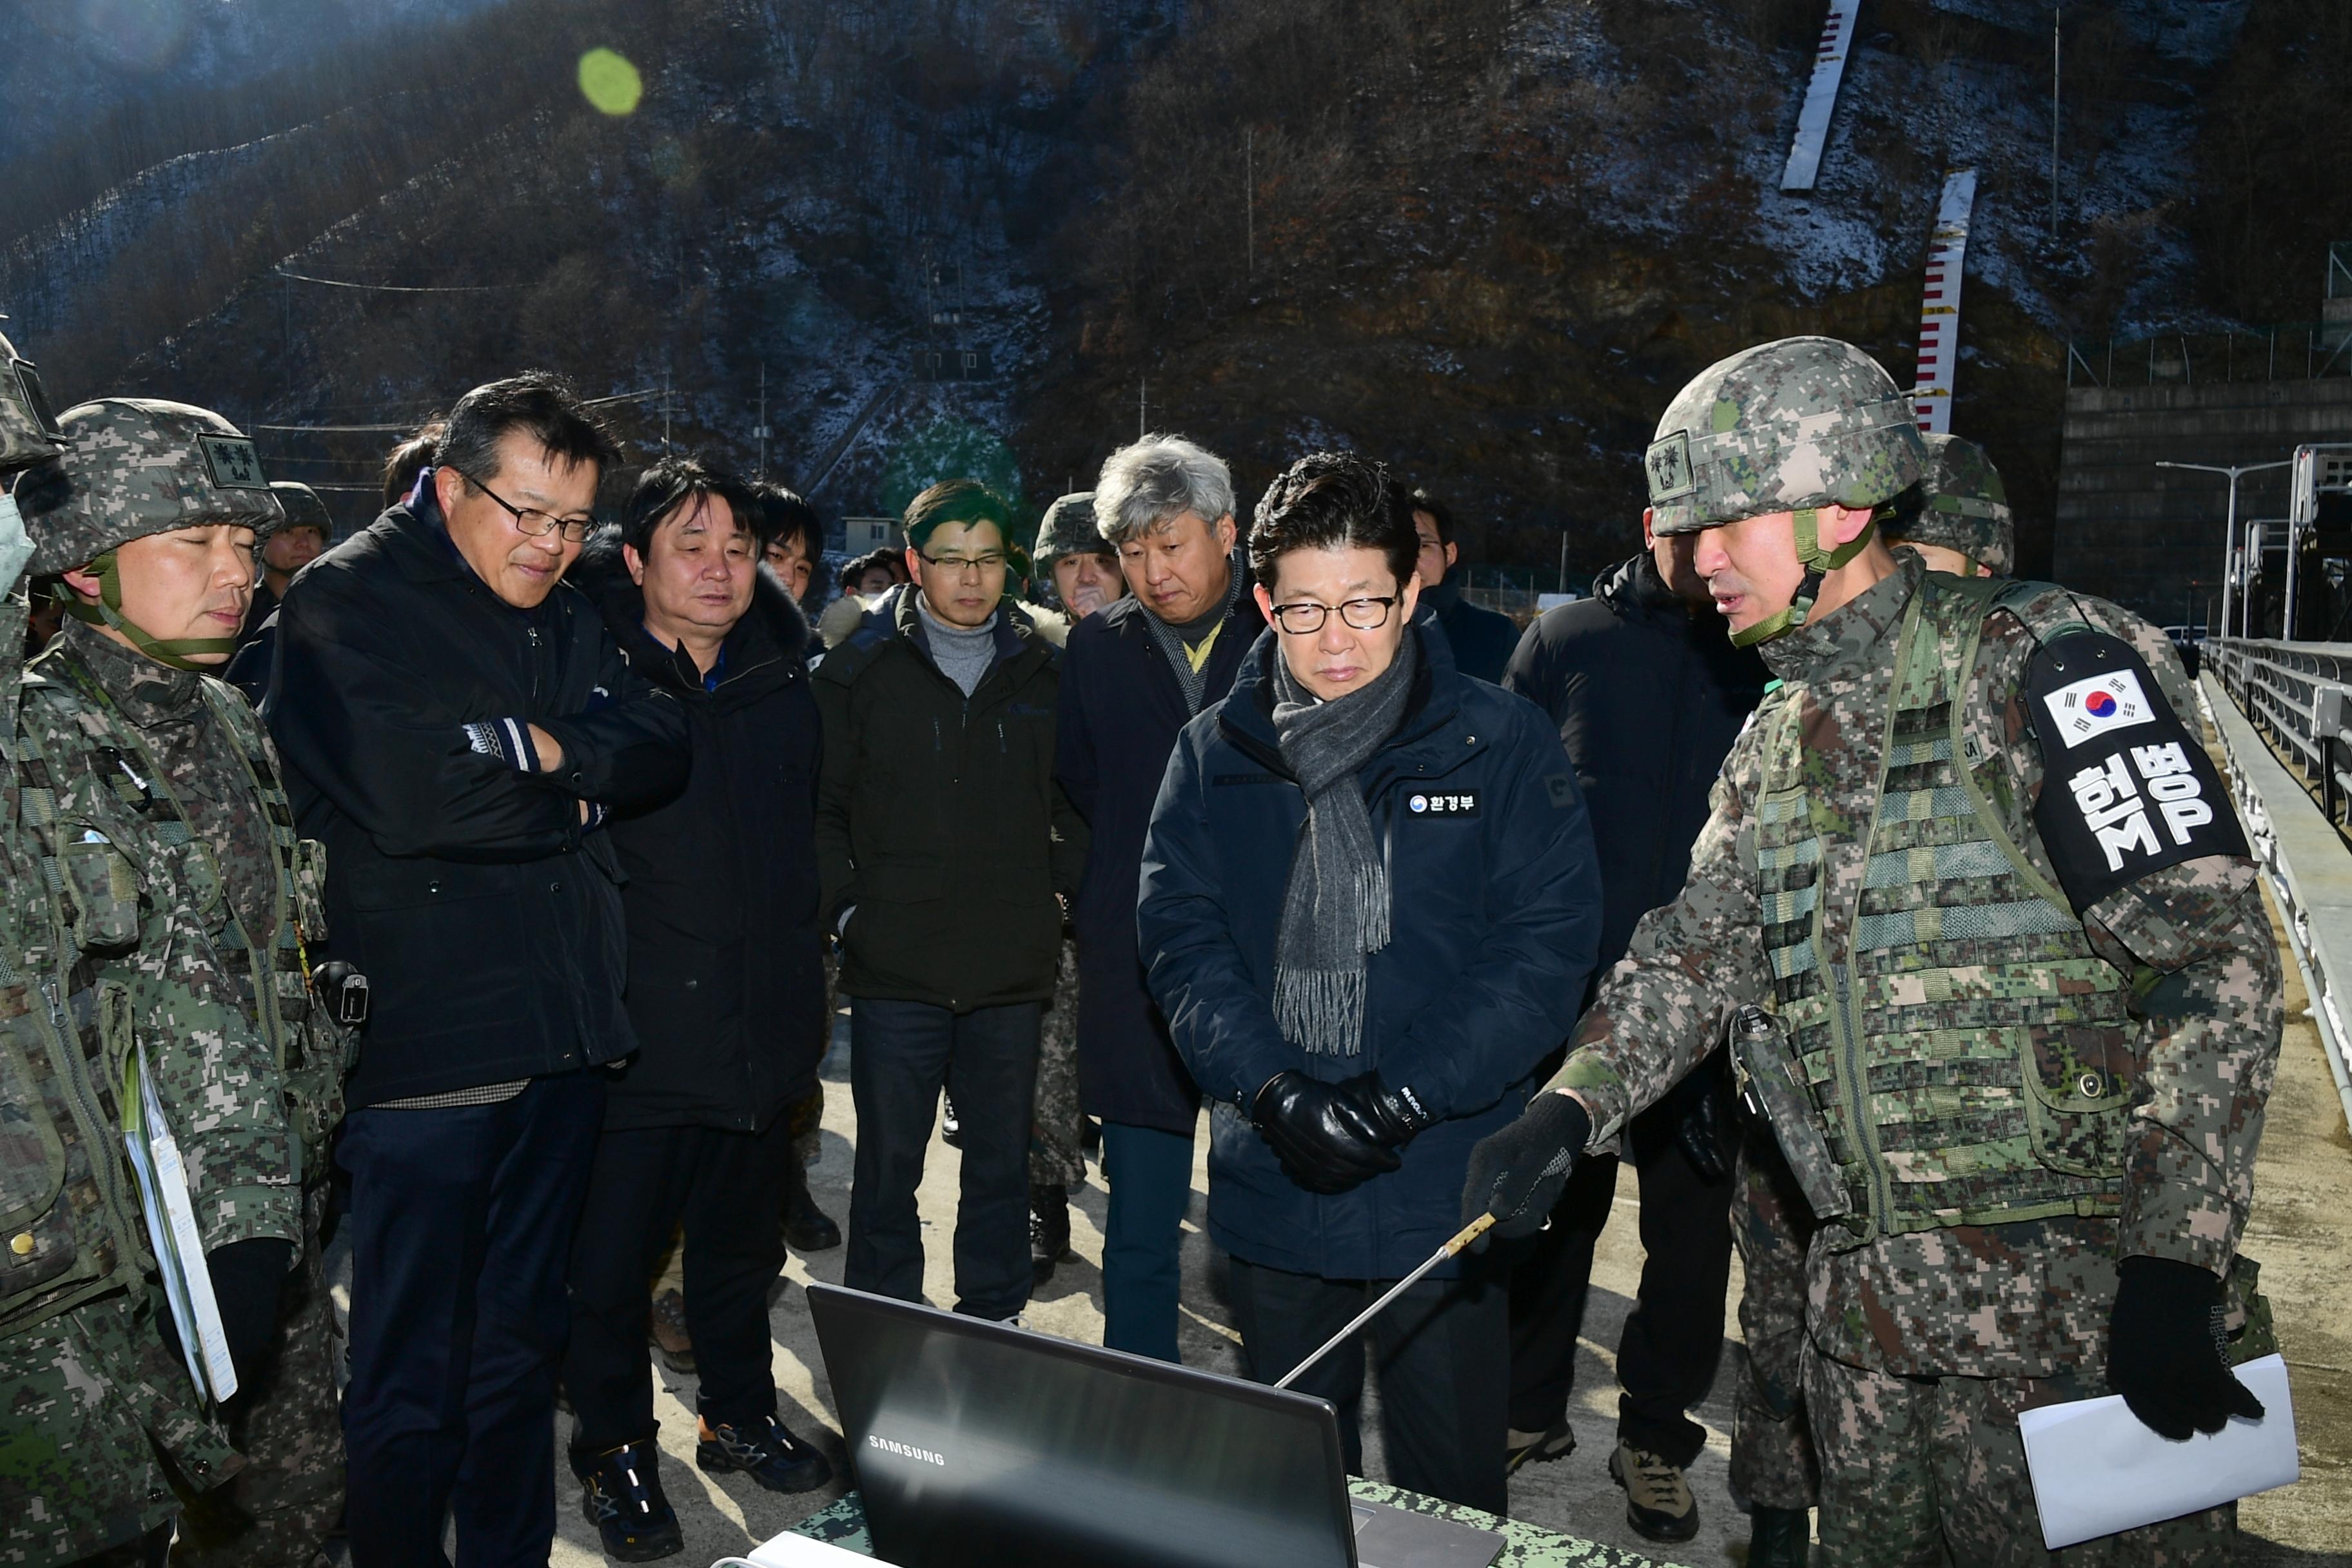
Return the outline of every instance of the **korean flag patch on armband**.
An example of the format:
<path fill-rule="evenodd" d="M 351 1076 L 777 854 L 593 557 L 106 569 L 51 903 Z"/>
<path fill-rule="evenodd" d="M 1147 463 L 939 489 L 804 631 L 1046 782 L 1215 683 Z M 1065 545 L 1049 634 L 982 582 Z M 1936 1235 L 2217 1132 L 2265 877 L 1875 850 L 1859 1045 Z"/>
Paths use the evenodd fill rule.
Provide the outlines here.
<path fill-rule="evenodd" d="M 2161 868 L 2209 856 L 2247 857 L 2249 846 L 2225 787 L 2201 742 L 2171 708 L 2137 651 L 2115 636 L 2088 632 L 2043 643 L 2028 667 L 2023 693 L 2042 756 L 2044 777 L 2035 812 L 2035 824 L 2062 885 L 2078 911 Z"/>

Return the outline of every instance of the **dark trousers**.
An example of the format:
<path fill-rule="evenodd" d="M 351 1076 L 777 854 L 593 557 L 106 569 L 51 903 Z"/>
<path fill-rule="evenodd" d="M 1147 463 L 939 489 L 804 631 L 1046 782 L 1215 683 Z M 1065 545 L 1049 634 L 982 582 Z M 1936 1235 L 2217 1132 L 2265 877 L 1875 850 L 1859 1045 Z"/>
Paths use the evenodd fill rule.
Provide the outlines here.
<path fill-rule="evenodd" d="M 568 1322 L 563 1275 L 604 1112 L 604 1079 L 583 1073 L 532 1080 L 517 1097 L 496 1104 L 431 1110 L 356 1110 L 345 1120 L 338 1159 L 352 1178 L 352 1375 L 342 1409 L 347 1460 L 347 1524 L 354 1568 L 445 1568 L 443 1524 L 454 1513 L 459 1558 L 471 1568 L 546 1564 L 555 1527 L 551 1431 L 557 1364 Z"/>
<path fill-rule="evenodd" d="M 793 1177 L 791 1119 L 779 1114 L 759 1133 L 688 1125 L 605 1131 L 598 1141 L 588 1194 L 570 1261 L 571 1331 L 562 1363 L 562 1381 L 576 1417 L 571 1445 L 575 1455 L 593 1455 L 656 1435 L 646 1337 L 651 1280 L 682 1222 L 685 1311 L 698 1374 L 698 1412 L 713 1425 L 754 1426 L 777 1411 L 766 1293 L 782 1273 L 786 1255 L 778 1208 Z"/>
<path fill-rule="evenodd" d="M 1703 1179 L 1675 1136 L 1684 1105 L 1677 1094 L 1636 1118 L 1624 1141 L 1640 1179 L 1640 1233 L 1646 1252 L 1635 1308 L 1624 1325 L 1618 1349 L 1621 1439 L 1686 1468 L 1706 1447 L 1706 1430 L 1685 1413 L 1706 1397 L 1720 1355 L 1731 1244 L 1729 1208 L 1735 1183 Z M 1510 1281 L 1511 1427 L 1538 1433 L 1565 1419 L 1595 1245 L 1610 1217 L 1620 1160 L 1599 1157 L 1581 1162 L 1552 1213 L 1549 1229 L 1538 1234 L 1515 1263 Z"/>
<path fill-rule="evenodd" d="M 1507 1292 L 1499 1283 L 1468 1279 L 1423 1279 L 1368 1326 L 1377 1366 L 1389 1480 L 1398 1487 L 1499 1514 L 1507 1512 L 1505 1450 L 1508 1371 L 1506 1351 Z M 1230 1260 L 1228 1292 L 1249 1378 L 1271 1384 L 1314 1352 L 1394 1281 L 1331 1280 L 1249 1264 L 1237 1257 Z M 1350 1473 L 1362 1472 L 1359 1419 L 1366 1367 L 1361 1334 L 1316 1363 L 1293 1388 L 1330 1400 L 1338 1409 L 1343 1457 Z"/>
<path fill-rule="evenodd" d="M 852 1004 L 852 1079 L 856 1131 L 845 1280 L 850 1287 L 911 1301 L 922 1300 L 924 1258 L 917 1195 L 942 1087 L 950 1085 L 961 1123 L 961 1194 L 952 1244 L 957 1311 L 992 1320 L 1010 1319 L 1026 1305 L 1031 1279 L 1028 1236 L 1028 1150 L 1043 1006 L 1030 1002 L 959 1013 L 926 1003 L 858 997 Z"/>
<path fill-rule="evenodd" d="M 1193 1161 L 1193 1137 L 1149 1127 L 1108 1121 L 1103 1125 L 1103 1169 L 1110 1191 L 1103 1251 L 1106 1347 L 1175 1363 L 1180 1361 L 1177 1336 L 1179 1312 L 1181 1224 L 1189 1205 Z"/>

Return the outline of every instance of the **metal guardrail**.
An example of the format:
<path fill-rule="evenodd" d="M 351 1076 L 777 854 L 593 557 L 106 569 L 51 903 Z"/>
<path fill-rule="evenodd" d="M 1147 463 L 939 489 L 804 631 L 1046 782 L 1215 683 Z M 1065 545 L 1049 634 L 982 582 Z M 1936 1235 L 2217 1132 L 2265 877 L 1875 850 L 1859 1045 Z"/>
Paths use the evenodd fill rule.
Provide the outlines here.
<path fill-rule="evenodd" d="M 2242 331 L 2163 333 L 2135 339 L 2076 340 L 2066 343 L 2067 385 L 2119 388 L 2180 386 L 2338 378 L 2352 374 L 2352 334 L 2342 321 L 2322 321 Z"/>
<path fill-rule="evenodd" d="M 2212 638 L 2204 644 L 2205 665 L 2216 673 L 2240 710 L 2294 759 L 2304 783 L 2332 823 L 2352 826 L 2352 644 L 2322 644 Z"/>

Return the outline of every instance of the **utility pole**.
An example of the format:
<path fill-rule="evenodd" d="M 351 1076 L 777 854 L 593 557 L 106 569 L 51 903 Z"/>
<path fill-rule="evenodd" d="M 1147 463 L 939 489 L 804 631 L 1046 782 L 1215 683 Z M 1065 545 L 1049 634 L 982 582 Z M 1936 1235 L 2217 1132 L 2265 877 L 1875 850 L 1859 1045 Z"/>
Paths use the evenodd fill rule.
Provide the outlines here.
<path fill-rule="evenodd" d="M 759 445 L 757 477 L 764 481 L 768 464 L 768 445 L 772 435 L 767 417 L 766 368 L 763 361 L 761 366 L 759 405 L 759 419 L 755 433 Z"/>
<path fill-rule="evenodd" d="M 2054 242 L 2059 230 L 2059 177 L 2061 87 L 2063 0 L 2053 4 L 2053 110 L 2051 166 L 2051 210 L 2050 235 Z"/>
<path fill-rule="evenodd" d="M 665 455 L 672 454 L 671 416 L 671 378 L 669 367 L 666 363 L 663 390 L 664 444 Z"/>
<path fill-rule="evenodd" d="M 1245 128 L 1245 207 L 1247 226 L 1246 255 L 1248 274 L 1254 278 L 1255 268 L 1255 232 L 1254 211 L 1255 188 L 1254 167 L 1254 128 Z"/>
<path fill-rule="evenodd" d="M 1141 440 L 1148 433 L 1148 401 L 1146 381 L 1139 376 L 1139 427 L 1138 439 Z"/>
<path fill-rule="evenodd" d="M 2225 475 L 2230 480 L 2225 526 L 2225 548 L 2221 637 L 2231 637 L 2233 599 L 2239 617 L 2250 616 L 2250 605 L 2232 593 L 2238 574 L 2230 569 L 2239 554 L 2236 519 L 2239 479 L 2246 473 L 2291 467 L 2293 458 L 2254 464 L 2228 466 L 2160 460 L 2154 466 L 2170 468 L 2194 470 Z M 2292 641 L 2292 625 L 2282 627 Z M 2246 571 L 2249 577 L 2255 563 L 2246 563 Z M 2245 635 L 2242 626 L 2237 635 Z"/>

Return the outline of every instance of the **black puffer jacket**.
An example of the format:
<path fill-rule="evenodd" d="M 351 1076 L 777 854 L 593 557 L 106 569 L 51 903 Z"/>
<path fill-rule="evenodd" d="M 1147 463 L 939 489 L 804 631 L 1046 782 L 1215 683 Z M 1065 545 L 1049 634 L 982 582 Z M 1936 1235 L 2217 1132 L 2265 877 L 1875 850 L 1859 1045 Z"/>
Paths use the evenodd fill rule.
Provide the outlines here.
<path fill-rule="evenodd" d="M 607 1099 L 607 1129 L 690 1124 L 754 1131 L 811 1088 L 826 1042 L 814 815 L 821 752 L 819 721 L 802 653 L 808 641 L 807 621 L 786 590 L 761 568 L 751 610 L 728 637 L 709 688 L 687 654 L 663 647 L 644 626 L 644 595 L 626 571 L 614 536 L 593 541 L 570 574 L 592 598 L 638 677 L 675 696 L 688 715 L 692 763 L 684 793 L 658 806 L 617 814 L 608 830 L 628 878 L 623 889 L 628 940 L 626 1003 L 641 1050 L 616 1076 Z"/>
<path fill-rule="evenodd" d="M 1676 898 L 1686 878 L 1690 848 L 1707 817 L 1709 794 L 1726 754 L 1760 698 L 1768 671 L 1756 653 L 1731 646 L 1720 616 L 1708 606 L 1692 606 L 1671 593 L 1644 552 L 1601 574 L 1592 598 L 1549 611 L 1529 626 L 1501 682 L 1550 713 L 1575 768 L 1591 819 L 1601 874 L 1603 911 L 1596 980 L 1622 956 L 1641 915 Z"/>

